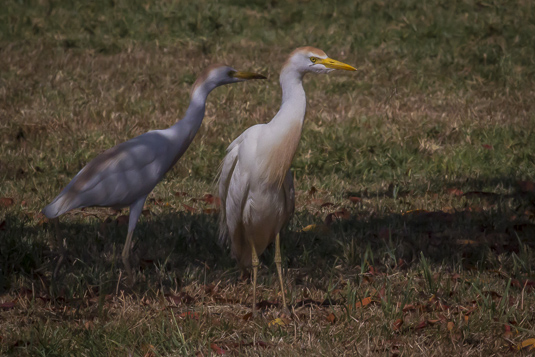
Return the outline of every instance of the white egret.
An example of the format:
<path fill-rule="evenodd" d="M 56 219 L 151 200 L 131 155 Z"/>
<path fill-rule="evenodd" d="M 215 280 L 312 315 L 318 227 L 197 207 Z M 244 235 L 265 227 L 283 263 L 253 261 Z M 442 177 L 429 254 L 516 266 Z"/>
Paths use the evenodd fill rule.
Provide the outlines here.
<path fill-rule="evenodd" d="M 218 86 L 253 79 L 266 79 L 262 75 L 249 72 L 240 72 L 228 66 L 216 64 L 203 71 L 192 87 L 189 106 L 184 117 L 168 129 L 150 131 L 109 149 L 99 155 L 87 164 L 43 211 L 46 217 L 55 218 L 72 209 L 91 206 L 118 207 L 130 206 L 130 210 L 127 239 L 122 252 L 122 259 L 128 275 L 129 285 L 134 282 L 130 261 L 130 255 L 133 233 L 147 196 L 187 150 L 201 125 L 205 112 L 205 104 L 208 94 Z"/>
<path fill-rule="evenodd" d="M 256 311 L 256 284 L 259 261 L 258 257 L 275 239 L 275 260 L 282 294 L 283 308 L 286 309 L 286 304 L 281 270 L 280 237 L 281 228 L 288 222 L 294 210 L 294 197 L 293 178 L 289 170 L 300 139 L 306 110 L 306 98 L 302 83 L 305 73 L 328 73 L 336 69 L 355 71 L 353 67 L 330 58 L 321 50 L 311 47 L 302 47 L 293 51 L 283 66 L 280 76 L 280 84 L 282 88 L 282 104 L 274 118 L 268 124 L 259 124 L 249 128 L 230 144 L 223 162 L 219 182 L 219 192 L 221 200 L 221 208 L 219 230 L 221 243 L 230 238 L 231 251 L 242 269 L 253 266 L 253 315 Z"/>

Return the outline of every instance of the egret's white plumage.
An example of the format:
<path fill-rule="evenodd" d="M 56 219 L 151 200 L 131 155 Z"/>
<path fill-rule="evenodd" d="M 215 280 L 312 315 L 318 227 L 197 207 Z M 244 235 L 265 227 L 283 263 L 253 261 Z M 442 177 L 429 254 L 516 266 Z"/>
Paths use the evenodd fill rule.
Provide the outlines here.
<path fill-rule="evenodd" d="M 255 73 L 239 72 L 230 67 L 218 64 L 208 67 L 198 78 L 191 90 L 190 104 L 183 119 L 167 129 L 151 131 L 109 149 L 96 157 L 83 168 L 50 204 L 43 209 L 43 213 L 49 218 L 55 218 L 72 209 L 91 206 L 125 207 L 130 205 L 130 211 L 127 240 L 123 252 L 123 260 L 131 282 L 133 278 L 129 262 L 130 248 L 133 233 L 147 196 L 189 147 L 201 124 L 205 113 L 205 104 L 208 94 L 214 89 L 219 86 L 251 79 L 266 78 Z"/>
<path fill-rule="evenodd" d="M 295 50 L 284 64 L 280 77 L 280 84 L 282 88 L 282 103 L 279 111 L 269 123 L 256 125 L 248 129 L 230 144 L 223 162 L 219 184 L 219 192 L 221 199 L 220 232 L 220 241 L 230 238 L 231 252 L 242 269 L 253 265 L 253 313 L 255 309 L 256 281 L 258 257 L 274 239 L 276 246 L 275 261 L 277 265 L 284 306 L 285 302 L 280 265 L 279 234 L 283 226 L 287 223 L 294 211 L 294 197 L 293 178 L 291 174 L 290 167 L 300 139 L 306 110 L 306 98 L 302 83 L 303 77 L 306 73 L 328 73 L 335 69 L 355 70 L 353 67 L 331 59 L 321 50 L 311 47 L 303 47 Z"/>

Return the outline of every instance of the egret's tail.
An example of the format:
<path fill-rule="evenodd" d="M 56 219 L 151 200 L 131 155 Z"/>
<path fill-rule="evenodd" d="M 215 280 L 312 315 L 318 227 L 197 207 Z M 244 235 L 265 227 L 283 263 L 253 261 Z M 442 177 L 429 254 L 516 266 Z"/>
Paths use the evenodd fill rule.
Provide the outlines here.
<path fill-rule="evenodd" d="M 73 203 L 68 199 L 68 195 L 60 194 L 48 205 L 41 211 L 46 217 L 50 219 L 55 218 L 63 214 L 71 209 L 70 203 Z"/>

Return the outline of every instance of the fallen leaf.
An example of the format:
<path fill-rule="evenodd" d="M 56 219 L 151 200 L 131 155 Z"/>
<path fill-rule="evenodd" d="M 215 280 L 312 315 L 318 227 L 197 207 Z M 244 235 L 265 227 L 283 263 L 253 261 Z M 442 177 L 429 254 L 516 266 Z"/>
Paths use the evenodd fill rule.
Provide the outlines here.
<path fill-rule="evenodd" d="M 447 190 L 448 193 L 455 196 L 459 197 L 463 195 L 464 193 L 464 192 L 456 188 L 451 188 Z"/>
<path fill-rule="evenodd" d="M 335 219 L 342 219 L 346 220 L 351 218 L 351 214 L 347 209 L 343 208 L 341 208 L 341 209 L 335 212 L 328 214 L 326 218 L 325 219 L 324 223 L 328 226 L 333 223 Z"/>
<path fill-rule="evenodd" d="M 368 273 L 372 275 L 378 275 L 379 273 L 376 268 L 372 265 L 369 265 L 369 269 Z"/>
<path fill-rule="evenodd" d="M 317 189 L 313 186 L 309 189 L 308 194 L 310 195 L 314 195 L 317 191 Z"/>
<path fill-rule="evenodd" d="M 336 316 L 332 313 L 330 313 L 326 318 L 326 319 L 330 324 L 331 322 L 331 325 L 335 324 L 336 320 Z"/>
<path fill-rule="evenodd" d="M 189 312 L 184 312 L 179 315 L 180 318 L 187 318 L 197 320 L 199 320 L 199 313 L 197 312 L 193 312 L 187 311 Z"/>
<path fill-rule="evenodd" d="M 359 197 L 355 196 L 352 196 L 348 198 L 353 204 L 356 204 L 362 201 L 363 200 Z"/>
<path fill-rule="evenodd" d="M 511 326 L 507 324 L 504 325 L 504 331 L 505 329 L 503 336 L 505 338 L 511 338 L 513 335 L 511 330 Z"/>
<path fill-rule="evenodd" d="M 427 327 L 427 320 L 424 320 L 420 322 L 416 327 L 417 330 L 423 329 L 423 328 Z"/>
<path fill-rule="evenodd" d="M 15 302 L 4 302 L 6 303 L 1 303 L 0 306 L 1 309 L 7 309 L 5 310 L 13 308 L 16 306 Z"/>
<path fill-rule="evenodd" d="M 335 217 L 341 219 L 346 219 L 346 220 L 351 218 L 351 214 L 350 213 L 347 209 L 343 208 L 338 211 L 334 213 Z"/>
<path fill-rule="evenodd" d="M 355 307 L 358 308 L 363 307 L 369 305 L 373 301 L 371 297 L 366 297 L 355 304 Z"/>
<path fill-rule="evenodd" d="M 314 231 L 316 229 L 317 225 L 315 224 L 312 224 L 308 225 L 302 229 L 302 232 Z"/>
<path fill-rule="evenodd" d="M 218 211 L 217 209 L 213 208 L 207 208 L 209 209 L 204 209 L 203 212 L 204 214 L 208 214 L 208 215 L 217 213 Z"/>
<path fill-rule="evenodd" d="M 252 312 L 248 312 L 250 313 L 246 313 L 243 317 L 242 315 L 242 318 L 244 321 L 249 321 L 252 317 L 253 313 L 252 315 Z"/>
<path fill-rule="evenodd" d="M 417 307 L 413 304 L 407 304 L 403 307 L 402 311 L 405 312 L 409 311 L 413 311 L 417 310 Z"/>
<path fill-rule="evenodd" d="M 197 211 L 196 210 L 194 207 L 184 204 L 182 204 L 184 208 L 188 211 L 193 213 Z"/>
<path fill-rule="evenodd" d="M 531 338 L 524 341 L 518 345 L 518 349 L 520 350 L 526 348 L 527 346 L 529 351 L 530 351 L 535 349 L 535 338 Z"/>
<path fill-rule="evenodd" d="M 394 331 L 398 331 L 401 327 L 402 326 L 404 321 L 402 321 L 404 320 L 400 318 L 396 320 L 393 324 L 393 329 Z"/>
<path fill-rule="evenodd" d="M 492 150 L 493 148 L 493 146 L 489 144 L 482 144 L 482 147 L 488 150 Z"/>
<path fill-rule="evenodd" d="M 215 197 L 213 195 L 209 194 L 205 194 L 202 199 L 199 199 L 209 204 L 213 204 L 215 200 Z"/>
<path fill-rule="evenodd" d="M 450 320 L 447 324 L 447 329 L 450 331 L 452 331 L 454 327 L 454 323 L 451 321 Z"/>
<path fill-rule="evenodd" d="M 276 318 L 268 323 L 268 326 L 273 326 L 277 325 L 280 326 L 284 326 L 286 325 L 285 321 L 281 318 Z"/>
<path fill-rule="evenodd" d="M 459 239 L 455 241 L 457 242 L 456 243 L 460 245 L 477 245 L 480 243 L 478 242 L 473 240 L 465 239 Z"/>
<path fill-rule="evenodd" d="M 189 195 L 185 192 L 176 192 L 175 191 L 174 196 L 178 197 L 182 196 L 186 196 Z"/>
<path fill-rule="evenodd" d="M 312 224 L 307 226 L 302 229 L 302 232 L 312 232 L 327 233 L 329 232 L 329 228 L 324 224 Z"/>
<path fill-rule="evenodd" d="M 212 350 L 216 355 L 225 355 L 226 353 L 226 351 L 224 350 L 216 344 L 212 342 L 210 346 Z"/>
<path fill-rule="evenodd" d="M 14 200 L 13 198 L 1 197 L 0 198 L 0 207 L 7 207 L 5 208 L 12 206 L 14 204 Z"/>

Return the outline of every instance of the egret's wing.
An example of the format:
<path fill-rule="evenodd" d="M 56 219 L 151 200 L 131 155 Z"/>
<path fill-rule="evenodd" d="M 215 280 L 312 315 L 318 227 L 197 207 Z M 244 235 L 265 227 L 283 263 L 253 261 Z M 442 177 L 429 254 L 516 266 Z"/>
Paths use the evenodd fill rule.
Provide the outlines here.
<path fill-rule="evenodd" d="M 105 151 L 90 162 L 81 170 L 65 188 L 43 211 L 47 217 L 55 217 L 67 211 L 78 207 L 93 206 L 125 206 L 130 204 L 142 195 L 150 192 L 169 168 L 161 158 L 166 158 L 169 145 L 166 138 L 157 132 L 150 132 L 139 136 Z"/>
<path fill-rule="evenodd" d="M 227 217 L 227 198 L 232 178 L 238 159 L 239 146 L 235 140 L 229 147 L 227 150 L 227 154 L 224 159 L 221 166 L 219 178 L 219 194 L 221 202 L 219 220 L 219 241 L 222 246 L 227 243 L 228 234 Z"/>
<path fill-rule="evenodd" d="M 250 134 L 251 128 L 249 128 L 231 143 L 227 149 L 227 154 L 222 163 L 219 178 L 219 194 L 221 201 L 221 207 L 219 219 L 219 241 L 221 245 L 226 244 L 229 233 L 229 225 L 233 227 L 232 231 L 236 230 L 237 226 L 241 221 L 242 209 L 244 197 L 248 189 L 248 182 L 244 172 L 242 173 L 239 168 L 239 158 L 240 146 Z"/>
<path fill-rule="evenodd" d="M 285 224 L 288 223 L 294 212 L 295 208 L 295 195 L 294 182 L 291 170 L 288 170 L 287 174 L 283 183 L 283 190 L 285 198 L 284 217 Z"/>

